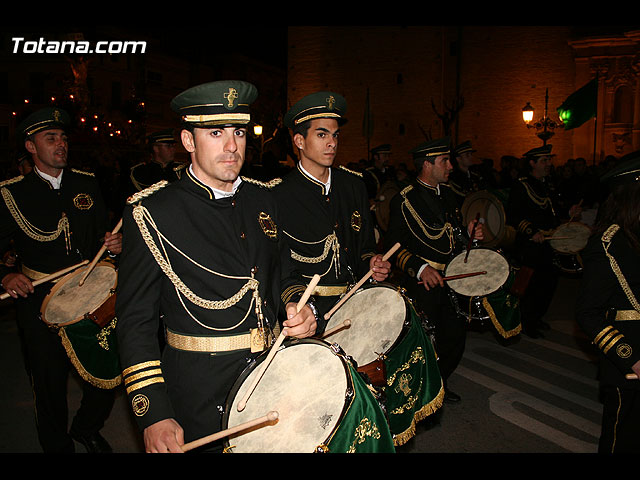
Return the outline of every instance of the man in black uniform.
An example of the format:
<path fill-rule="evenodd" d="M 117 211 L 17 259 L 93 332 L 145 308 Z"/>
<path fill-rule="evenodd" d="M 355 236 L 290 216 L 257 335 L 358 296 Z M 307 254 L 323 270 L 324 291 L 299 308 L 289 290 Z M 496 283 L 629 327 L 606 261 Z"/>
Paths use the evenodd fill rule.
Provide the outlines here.
<path fill-rule="evenodd" d="M 458 197 L 459 204 L 462 205 L 467 195 L 480 190 L 487 188 L 483 177 L 477 170 L 476 162 L 473 154 L 477 151 L 473 149 L 470 141 L 465 141 L 456 147 L 453 152 L 455 157 L 453 164 L 453 169 L 448 179 L 448 183 L 451 188 Z"/>
<path fill-rule="evenodd" d="M 175 153 L 176 143 L 173 130 L 169 129 L 153 133 L 147 138 L 151 159 L 147 162 L 142 162 L 132 167 L 130 173 L 130 179 L 136 191 L 140 191 L 162 180 L 170 182 L 178 180 L 185 165 L 175 161 Z"/>
<path fill-rule="evenodd" d="M 294 145 L 299 149 L 300 159 L 296 167 L 274 190 L 281 213 L 281 226 L 297 270 L 307 279 L 318 273 L 322 277 L 313 294 L 320 318 L 335 305 L 341 295 L 371 269 L 375 270 L 372 279 L 379 281 L 386 280 L 391 264 L 382 260 L 382 256 L 376 253 L 372 222 L 365 185 L 360 174 L 341 167 L 333 167 L 337 150 L 340 125 L 345 123 L 346 100 L 340 95 L 333 92 L 322 91 L 306 96 L 295 104 L 285 115 L 285 125 L 292 129 Z M 322 320 L 319 332 L 325 327 Z"/>
<path fill-rule="evenodd" d="M 560 223 L 560 214 L 565 212 L 557 212 L 547 178 L 550 172 L 552 155 L 552 145 L 546 145 L 529 150 L 524 156 L 529 168 L 529 174 L 515 182 L 510 192 L 506 208 L 506 223 L 516 230 L 515 244 L 513 248 L 514 256 L 518 263 L 532 269 L 533 273 L 520 302 L 522 327 L 525 334 L 533 338 L 541 337 L 540 328 L 550 328 L 542 319 L 549 307 L 557 286 L 558 274 L 553 262 L 554 252 L 546 238 Z M 569 215 L 579 214 L 581 208 L 577 204 L 569 209 Z"/>
<path fill-rule="evenodd" d="M 448 137 L 421 144 L 411 151 L 418 175 L 416 181 L 393 198 L 388 232 L 385 239 L 387 246 L 399 242 L 401 246 L 395 258 L 396 266 L 406 275 L 402 283 L 410 297 L 415 300 L 417 310 L 421 311 L 434 324 L 435 347 L 439 357 L 439 366 L 445 389 L 445 402 L 457 402 L 461 398 L 449 389 L 447 380 L 458 365 L 464 351 L 466 335 L 466 320 L 457 314 L 449 297 L 449 288 L 442 280 L 444 271 L 448 263 L 468 245 L 468 238 L 473 230 L 475 240 L 483 240 L 482 225 L 473 221 L 465 228 L 462 224 L 462 220 L 455 194 L 446 182 L 452 169 L 450 161 L 450 141 Z"/>
<path fill-rule="evenodd" d="M 123 219 L 124 253 L 121 259 L 116 310 L 123 377 L 129 401 L 138 424 L 143 432 L 147 452 L 182 452 L 180 445 L 221 430 L 223 409 L 233 384 L 250 361 L 269 346 L 284 305 L 288 319 L 283 322 L 287 336 L 306 337 L 315 334 L 316 318 L 308 305 L 296 314 L 296 304 L 305 290 L 303 280 L 293 276 L 275 202 L 266 185 L 238 176 L 243 163 L 250 117 L 249 106 L 258 94 L 253 84 L 239 81 L 219 81 L 193 87 L 175 97 L 170 106 L 182 119 L 181 139 L 191 158 L 191 164 L 180 180 L 172 183 L 162 182 L 132 196 Z M 166 348 L 160 353 L 156 334 L 161 313 L 166 327 Z"/>
<path fill-rule="evenodd" d="M 9 250 L 12 240 L 19 260 L 18 270 L 1 266 L 2 287 L 16 300 L 18 327 L 24 342 L 26 366 L 33 386 L 39 440 L 44 452 L 74 452 L 73 439 L 83 443 L 89 452 L 111 451 L 110 447 L 99 432 L 110 413 L 115 397 L 111 388 L 101 388 L 83 381 L 83 400 L 68 433 L 67 380 L 71 363 L 57 331 L 49 327 L 40 317 L 41 304 L 53 285 L 50 281 L 34 287 L 33 282 L 85 260 L 92 260 L 104 243 L 112 254 L 120 254 L 122 241 L 121 234 L 110 235 L 106 209 L 96 180 L 93 175 L 67 167 L 68 146 L 66 133 L 70 119 L 66 112 L 57 108 L 46 108 L 33 113 L 20 124 L 19 131 L 25 138 L 25 147 L 33 159 L 34 169 L 25 175 L 3 182 L 1 188 L 4 203 L 0 214 L 0 247 L 3 252 Z"/>
<path fill-rule="evenodd" d="M 640 220 L 640 151 L 636 151 L 621 159 L 620 165 L 603 176 L 602 181 L 611 193 L 599 209 L 599 218 L 592 236 L 582 254 L 584 269 L 576 305 L 576 321 L 599 351 L 599 378 L 603 403 L 602 428 L 598 452 L 603 453 L 640 453 L 640 325 Z"/>
<path fill-rule="evenodd" d="M 373 201 L 377 198 L 377 194 L 385 183 L 389 180 L 393 178 L 393 172 L 391 168 L 388 164 L 391 153 L 391 144 L 384 144 L 376 147 L 371 150 L 371 155 L 372 165 L 365 169 L 363 173 L 363 178 L 365 182 L 369 199 Z"/>

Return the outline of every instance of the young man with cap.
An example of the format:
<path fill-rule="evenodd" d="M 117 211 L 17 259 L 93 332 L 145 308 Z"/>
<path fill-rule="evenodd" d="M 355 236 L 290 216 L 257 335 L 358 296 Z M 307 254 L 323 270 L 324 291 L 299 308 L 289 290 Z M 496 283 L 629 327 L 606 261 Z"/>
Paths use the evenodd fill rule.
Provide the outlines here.
<path fill-rule="evenodd" d="M 576 321 L 597 349 L 599 358 L 599 379 L 603 404 L 602 426 L 598 453 L 640 453 L 640 323 L 640 200 L 640 150 L 622 157 L 618 166 L 603 176 L 601 182 L 610 194 L 599 210 L 599 217 L 587 246 L 581 253 L 584 267 L 576 307 Z"/>
<path fill-rule="evenodd" d="M 561 223 L 547 178 L 552 165 L 552 145 L 545 145 L 529 150 L 524 156 L 529 168 L 529 174 L 517 180 L 511 189 L 505 209 L 507 224 L 512 226 L 516 231 L 515 243 L 512 249 L 513 254 L 518 263 L 532 269 L 533 273 L 520 302 L 522 327 L 525 334 L 533 338 L 541 337 L 540 328 L 550 328 L 542 319 L 549 307 L 557 286 L 558 275 L 553 262 L 554 253 L 549 242 L 544 239 Z M 576 205 L 570 208 L 568 214 L 572 216 L 580 213 L 580 207 Z"/>
<path fill-rule="evenodd" d="M 391 144 L 384 144 L 373 148 L 370 153 L 373 164 L 364 170 L 363 177 L 367 188 L 367 192 L 370 200 L 375 200 L 380 189 L 386 181 L 393 178 L 393 172 L 391 168 L 388 164 L 391 153 Z"/>
<path fill-rule="evenodd" d="M 296 103 L 286 114 L 284 120 L 286 126 L 292 130 L 294 146 L 298 148 L 299 160 L 296 166 L 274 190 L 282 215 L 281 225 L 283 236 L 288 244 L 295 265 L 305 278 L 311 278 L 315 274 L 321 275 L 321 279 L 313 294 L 320 319 L 332 308 L 349 286 L 358 282 L 370 269 L 374 269 L 373 280 L 384 281 L 389 273 L 390 263 L 382 260 L 382 256 L 376 253 L 373 227 L 365 185 L 360 174 L 334 165 L 337 152 L 340 128 L 345 123 L 346 101 L 342 96 L 334 92 L 322 91 L 308 95 Z M 325 324 L 322 319 L 320 332 Z"/>
<path fill-rule="evenodd" d="M 166 180 L 170 182 L 177 180 L 180 177 L 181 171 L 186 165 L 175 161 L 175 154 L 176 142 L 173 129 L 169 129 L 153 133 L 147 137 L 148 147 L 150 151 L 151 159 L 147 162 L 142 162 L 132 167 L 130 173 L 130 179 L 136 191 L 140 191 L 162 180 Z"/>
<path fill-rule="evenodd" d="M 121 234 L 111 235 L 106 210 L 97 181 L 92 175 L 67 166 L 68 150 L 67 132 L 70 122 L 68 113 L 58 108 L 44 108 L 30 115 L 18 126 L 19 133 L 23 135 L 25 148 L 32 158 L 34 167 L 31 172 L 3 182 L 0 188 L 3 199 L 0 215 L 0 249 L 7 252 L 12 242 L 20 260 L 17 270 L 1 266 L 0 276 L 3 288 L 16 300 L 18 327 L 24 342 L 26 366 L 33 386 L 39 440 L 44 452 L 71 452 L 75 451 L 73 439 L 79 441 L 91 452 L 109 452 L 111 448 L 99 432 L 110 413 L 114 399 L 113 385 L 97 386 L 88 380 L 83 382 L 83 400 L 68 433 L 67 382 L 71 362 L 58 331 L 48 326 L 40 315 L 40 309 L 53 284 L 48 281 L 34 287 L 34 281 L 40 279 L 86 260 L 92 260 L 104 244 L 112 254 L 119 254 L 122 246 Z"/>
<path fill-rule="evenodd" d="M 445 403 L 457 402 L 461 398 L 449 389 L 447 381 L 461 360 L 466 340 L 466 320 L 456 313 L 449 297 L 448 286 L 442 281 L 444 269 L 449 262 L 466 248 L 472 231 L 476 240 L 483 240 L 482 224 L 473 221 L 466 227 L 462 225 L 462 219 L 455 195 L 447 183 L 452 167 L 450 160 L 450 139 L 447 137 L 423 143 L 411 151 L 418 176 L 416 181 L 396 195 L 391 202 L 391 211 L 388 231 L 385 240 L 387 247 L 399 241 L 401 246 L 395 257 L 396 267 L 405 274 L 403 285 L 411 299 L 416 300 L 416 309 L 426 315 L 434 327 L 435 347 L 439 357 L 439 366 L 445 389 Z"/>
<path fill-rule="evenodd" d="M 456 147 L 453 152 L 455 159 L 452 163 L 453 169 L 447 182 L 458 198 L 460 205 L 462 205 L 467 195 L 487 188 L 487 183 L 483 177 L 478 171 L 477 167 L 477 163 L 473 154 L 477 151 L 473 149 L 470 141 L 465 141 Z"/>
<path fill-rule="evenodd" d="M 235 381 L 253 358 L 269 347 L 277 334 L 279 314 L 286 308 L 285 333 L 292 337 L 308 337 L 316 332 L 316 318 L 308 305 L 296 314 L 296 304 L 305 290 L 305 284 L 293 275 L 282 233 L 278 209 L 267 185 L 238 176 L 244 160 L 251 104 L 257 96 L 255 85 L 240 81 L 216 81 L 190 88 L 175 97 L 170 105 L 182 120 L 181 141 L 191 157 L 191 164 L 179 180 L 172 183 L 161 182 L 130 197 L 123 221 L 124 253 L 121 259 L 116 310 L 123 379 L 134 416 L 143 432 L 146 452 L 181 452 L 181 445 L 221 430 L 224 405 Z M 160 354 L 156 335 L 161 313 L 166 329 L 166 346 Z M 221 442 L 206 447 L 220 449 Z"/>

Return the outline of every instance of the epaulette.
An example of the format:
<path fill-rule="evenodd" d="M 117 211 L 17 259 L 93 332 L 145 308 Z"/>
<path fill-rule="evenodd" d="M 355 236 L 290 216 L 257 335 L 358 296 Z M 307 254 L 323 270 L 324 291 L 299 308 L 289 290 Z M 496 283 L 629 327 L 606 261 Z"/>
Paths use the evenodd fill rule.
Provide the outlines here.
<path fill-rule="evenodd" d="M 141 200 L 150 196 L 170 183 L 165 180 L 156 183 L 147 188 L 133 194 L 127 199 L 127 203 L 131 205 L 140 201 Z"/>
<path fill-rule="evenodd" d="M 401 190 L 400 194 L 403 196 L 404 196 L 410 191 L 414 188 L 413 185 L 410 185 Z"/>
<path fill-rule="evenodd" d="M 75 168 L 71 168 L 71 172 L 72 171 L 76 173 L 83 174 L 89 176 L 95 177 L 95 175 L 93 172 L 89 172 L 81 170 Z"/>
<path fill-rule="evenodd" d="M 612 238 L 615 234 L 620 229 L 619 225 L 615 224 L 612 224 L 603 234 L 601 238 L 602 242 L 605 243 L 610 243 L 612 239 Z"/>
<path fill-rule="evenodd" d="M 282 182 L 282 178 L 275 178 L 267 182 L 263 182 L 252 178 L 241 176 L 242 180 L 268 189 L 272 188 L 278 185 Z"/>
<path fill-rule="evenodd" d="M 187 164 L 185 163 L 181 163 L 173 168 L 173 171 L 178 172 L 183 169 L 187 167 Z"/>
<path fill-rule="evenodd" d="M 355 175 L 360 177 L 363 178 L 363 174 L 360 172 L 353 170 L 350 169 L 342 165 L 339 165 L 338 168 Z"/>
<path fill-rule="evenodd" d="M 0 187 L 3 187 L 10 184 L 16 183 L 22 180 L 24 177 L 23 175 L 19 175 L 10 179 L 5 180 L 1 182 L 0 183 Z"/>

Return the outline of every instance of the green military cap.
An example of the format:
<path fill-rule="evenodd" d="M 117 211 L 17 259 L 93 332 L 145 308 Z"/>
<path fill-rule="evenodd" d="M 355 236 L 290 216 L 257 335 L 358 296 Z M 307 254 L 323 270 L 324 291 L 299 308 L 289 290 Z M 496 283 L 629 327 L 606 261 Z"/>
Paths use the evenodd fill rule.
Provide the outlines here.
<path fill-rule="evenodd" d="M 285 114 L 284 121 L 285 126 L 292 129 L 297 125 L 305 121 L 320 118 L 334 118 L 338 121 L 339 125 L 346 123 L 345 115 L 347 106 L 346 101 L 342 95 L 328 91 L 321 91 L 306 96 L 300 100 Z"/>
<path fill-rule="evenodd" d="M 65 110 L 55 107 L 46 107 L 31 114 L 20 123 L 18 127 L 18 132 L 24 136 L 25 138 L 38 132 L 49 129 L 61 129 L 66 130 L 70 123 L 70 119 L 69 115 Z"/>
<path fill-rule="evenodd" d="M 182 122 L 198 127 L 205 127 L 225 125 L 246 125 L 251 121 L 249 107 L 257 97 L 257 88 L 251 83 L 235 80 L 225 80 L 206 83 L 190 88 L 176 96 L 170 103 L 172 109 L 181 116 Z"/>
<path fill-rule="evenodd" d="M 550 156 L 555 156 L 551 153 L 552 145 L 548 144 L 540 147 L 533 148 L 524 154 L 525 158 L 537 157 Z"/>
<path fill-rule="evenodd" d="M 610 186 L 614 186 L 622 184 L 635 182 L 640 180 L 640 150 L 639 150 L 621 157 L 616 166 L 601 177 L 601 182 Z"/>
<path fill-rule="evenodd" d="M 470 141 L 466 141 L 462 143 L 455 147 L 454 151 L 456 156 L 462 155 L 464 153 L 471 153 L 476 152 L 476 150 L 472 148 L 471 142 Z"/>
<path fill-rule="evenodd" d="M 147 140 L 149 144 L 160 143 L 177 143 L 174 137 L 174 133 L 173 129 L 168 129 L 156 132 L 155 132 L 147 136 Z"/>
<path fill-rule="evenodd" d="M 451 146 L 449 137 L 444 137 L 442 138 L 422 143 L 409 152 L 413 157 L 413 159 L 432 158 L 442 155 L 446 155 L 450 154 Z"/>
<path fill-rule="evenodd" d="M 370 150 L 372 155 L 383 153 L 391 153 L 391 145 L 389 144 L 385 144 L 377 146 Z"/>

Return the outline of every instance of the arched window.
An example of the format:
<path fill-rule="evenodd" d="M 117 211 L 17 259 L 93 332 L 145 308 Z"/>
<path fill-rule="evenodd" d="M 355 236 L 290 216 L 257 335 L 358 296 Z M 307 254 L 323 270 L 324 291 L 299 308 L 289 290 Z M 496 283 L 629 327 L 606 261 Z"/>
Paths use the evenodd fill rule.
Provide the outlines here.
<path fill-rule="evenodd" d="M 633 98 L 632 89 L 627 85 L 621 85 L 616 89 L 614 100 L 614 109 L 612 118 L 614 123 L 633 123 Z"/>

